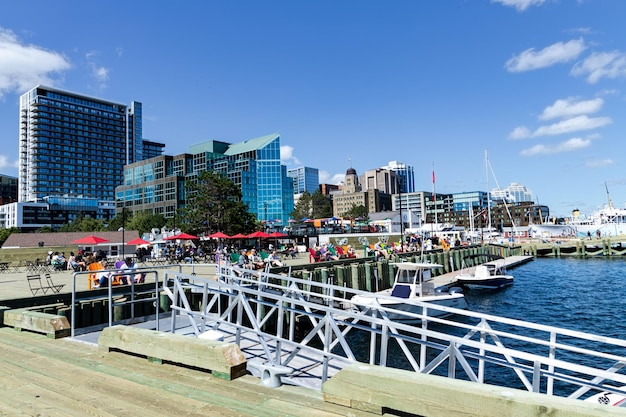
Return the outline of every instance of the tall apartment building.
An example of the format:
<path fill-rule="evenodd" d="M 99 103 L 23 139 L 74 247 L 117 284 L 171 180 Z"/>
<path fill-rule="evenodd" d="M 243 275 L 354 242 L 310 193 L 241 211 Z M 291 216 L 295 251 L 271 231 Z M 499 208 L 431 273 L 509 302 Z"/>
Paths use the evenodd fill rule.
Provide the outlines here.
<path fill-rule="evenodd" d="M 126 167 L 124 184 L 116 188 L 119 212 L 124 203 L 127 210 L 160 213 L 169 218 L 174 217 L 178 208 L 184 207 L 185 202 L 185 181 L 195 179 L 201 171 L 212 171 L 223 174 L 241 188 L 243 201 L 258 220 L 286 226 L 290 215 L 294 208 L 293 179 L 287 176 L 286 167 L 280 164 L 280 135 L 273 134 L 234 144 L 218 141 L 209 141 L 191 146 L 188 153 L 175 156 L 164 155 L 131 164 Z"/>
<path fill-rule="evenodd" d="M 107 218 L 114 214 L 115 187 L 123 182 L 124 165 L 162 154 L 165 144 L 142 140 L 142 104 L 134 101 L 129 106 L 110 101 L 39 85 L 20 96 L 19 131 L 19 187 L 18 198 L 20 202 L 47 202 L 59 215 L 57 221 L 63 223 L 70 221 L 79 213 L 97 218 Z"/>

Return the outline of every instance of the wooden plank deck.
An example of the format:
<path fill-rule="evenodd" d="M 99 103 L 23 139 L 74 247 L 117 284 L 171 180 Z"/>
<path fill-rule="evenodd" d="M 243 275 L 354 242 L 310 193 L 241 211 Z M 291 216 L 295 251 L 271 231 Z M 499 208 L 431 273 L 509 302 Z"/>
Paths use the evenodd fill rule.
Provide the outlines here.
<path fill-rule="evenodd" d="M 23 416 L 129 416 L 133 415 L 150 416 L 178 415 L 195 416 L 271 416 L 282 415 L 305 416 L 371 416 L 372 414 L 325 402 L 320 391 L 285 385 L 278 388 L 269 388 L 261 385 L 258 378 L 248 375 L 229 381 L 214 377 L 210 373 L 169 364 L 154 364 L 144 358 L 115 352 L 101 352 L 95 345 L 67 339 L 51 339 L 39 334 L 18 331 L 4 326 L 0 331 L 0 386 L 0 415 Z"/>

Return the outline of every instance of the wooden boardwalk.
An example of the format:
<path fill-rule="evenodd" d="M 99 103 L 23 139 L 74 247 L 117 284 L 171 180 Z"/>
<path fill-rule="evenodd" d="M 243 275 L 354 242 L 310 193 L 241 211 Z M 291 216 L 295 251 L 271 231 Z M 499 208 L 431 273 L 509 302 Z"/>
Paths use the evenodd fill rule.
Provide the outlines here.
<path fill-rule="evenodd" d="M 64 339 L 50 339 L 38 334 L 18 331 L 4 326 L 0 331 L 0 387 L 0 415 L 21 416 L 177 416 L 325 416 L 369 416 L 373 414 L 325 402 L 322 393 L 316 390 L 285 385 L 278 388 L 269 388 L 260 384 L 259 379 L 249 375 L 230 381 L 217 378 L 206 372 L 168 364 L 154 364 L 143 358 L 115 352 L 107 353 L 98 350 L 95 345 Z"/>

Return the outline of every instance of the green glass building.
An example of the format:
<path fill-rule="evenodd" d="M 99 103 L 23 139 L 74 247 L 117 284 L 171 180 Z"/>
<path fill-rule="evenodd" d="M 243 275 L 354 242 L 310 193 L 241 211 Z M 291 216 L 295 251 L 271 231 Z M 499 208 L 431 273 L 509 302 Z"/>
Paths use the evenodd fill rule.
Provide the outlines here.
<path fill-rule="evenodd" d="M 286 225 L 290 214 L 294 210 L 293 181 L 287 174 L 286 167 L 280 164 L 280 134 L 273 134 L 233 144 L 214 140 L 190 146 L 188 153 L 175 156 L 165 155 L 126 165 L 123 185 L 116 188 L 116 197 L 119 212 L 124 204 L 127 210 L 139 212 L 144 211 L 163 214 L 167 218 L 175 218 L 177 210 L 185 205 L 185 181 L 195 179 L 202 171 L 212 171 L 223 174 L 241 188 L 243 201 L 257 218 L 273 228 L 281 228 Z"/>

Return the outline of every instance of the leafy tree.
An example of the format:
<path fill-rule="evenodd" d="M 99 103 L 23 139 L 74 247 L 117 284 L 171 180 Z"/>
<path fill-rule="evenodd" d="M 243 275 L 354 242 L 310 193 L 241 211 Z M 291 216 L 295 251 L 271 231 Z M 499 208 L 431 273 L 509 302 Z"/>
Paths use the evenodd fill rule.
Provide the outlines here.
<path fill-rule="evenodd" d="M 19 229 L 15 227 L 12 227 L 8 229 L 0 229 L 0 246 L 5 242 L 12 233 L 19 233 Z"/>
<path fill-rule="evenodd" d="M 184 228 L 186 232 L 198 235 L 204 233 L 208 234 L 219 231 L 229 234 L 242 233 L 250 233 L 258 227 L 255 216 L 248 211 L 248 207 L 243 203 L 241 189 L 229 179 L 215 172 L 203 171 L 196 180 L 189 180 L 186 184 L 186 206 L 180 210 L 180 221 L 177 221 L 179 227 Z"/>
<path fill-rule="evenodd" d="M 369 214 L 365 206 L 363 205 L 358 205 L 354 204 L 348 211 L 343 214 L 343 217 L 354 219 L 358 218 L 362 218 L 363 220 L 367 220 Z"/>
<path fill-rule="evenodd" d="M 294 208 L 293 212 L 290 214 L 293 219 L 297 221 L 304 218 L 312 218 L 312 196 L 308 191 L 304 191 L 300 197 Z"/>
<path fill-rule="evenodd" d="M 322 194 L 320 190 L 316 190 L 312 196 L 311 195 L 312 218 L 327 218 L 332 217 L 333 213 L 330 201 L 326 196 Z"/>
<path fill-rule="evenodd" d="M 43 226 L 39 229 L 39 233 L 49 233 L 54 232 L 54 229 L 50 226 Z"/>
<path fill-rule="evenodd" d="M 166 219 L 163 215 L 158 213 L 154 214 L 148 211 L 140 213 L 135 213 L 130 220 L 131 221 L 126 220 L 126 230 L 136 230 L 140 232 L 140 236 L 151 231 L 154 227 L 159 229 L 166 224 Z"/>
<path fill-rule="evenodd" d="M 67 223 L 61 226 L 58 230 L 60 232 L 94 232 L 106 230 L 106 226 L 105 226 L 103 221 L 89 217 L 84 217 L 82 213 L 79 213 L 75 219 L 71 223 Z"/>

